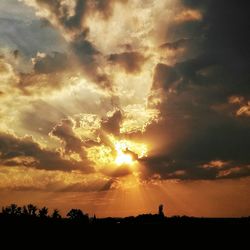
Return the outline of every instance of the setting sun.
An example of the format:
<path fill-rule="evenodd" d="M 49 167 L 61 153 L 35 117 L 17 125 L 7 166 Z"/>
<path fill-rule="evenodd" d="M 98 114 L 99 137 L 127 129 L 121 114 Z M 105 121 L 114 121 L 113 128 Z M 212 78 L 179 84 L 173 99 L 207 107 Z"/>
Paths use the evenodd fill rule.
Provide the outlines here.
<path fill-rule="evenodd" d="M 87 151 L 87 155 L 90 160 L 95 163 L 95 169 L 105 169 L 105 171 L 116 171 L 118 166 L 127 166 L 127 167 L 136 165 L 139 159 L 144 158 L 142 157 L 147 157 L 148 153 L 148 147 L 146 144 L 137 142 L 131 140 L 123 139 L 119 139 L 112 135 L 108 135 L 107 140 L 109 141 L 109 145 L 101 145 L 90 147 Z"/>
<path fill-rule="evenodd" d="M 115 162 L 117 165 L 131 165 L 135 163 L 137 159 L 141 158 L 147 155 L 147 147 L 145 144 L 141 144 L 126 140 L 122 140 L 118 141 L 115 141 L 114 144 L 115 145 L 115 149 L 117 153 L 116 157 Z"/>
<path fill-rule="evenodd" d="M 118 165 L 132 165 L 134 161 L 132 154 L 126 153 L 124 153 L 128 150 L 127 147 L 126 143 L 122 142 L 118 142 L 116 143 L 115 144 L 115 148 L 117 152 L 117 156 L 115 160 L 115 163 Z"/>
<path fill-rule="evenodd" d="M 117 165 L 121 165 L 125 164 L 127 165 L 131 165 L 133 164 L 133 160 L 131 155 L 127 154 L 122 153 L 124 152 L 119 152 L 117 155 L 115 162 Z"/>

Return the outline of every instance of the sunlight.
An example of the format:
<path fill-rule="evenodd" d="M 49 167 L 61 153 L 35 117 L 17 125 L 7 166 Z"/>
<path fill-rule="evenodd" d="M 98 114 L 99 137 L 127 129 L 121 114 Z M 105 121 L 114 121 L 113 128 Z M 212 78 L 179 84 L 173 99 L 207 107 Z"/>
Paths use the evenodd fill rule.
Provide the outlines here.
<path fill-rule="evenodd" d="M 125 166 L 130 167 L 133 172 L 137 172 L 138 160 L 147 156 L 148 151 L 148 147 L 146 144 L 137 142 L 131 140 L 123 139 L 119 139 L 112 135 L 107 135 L 107 140 L 109 141 L 109 145 L 105 145 L 103 144 L 96 146 L 91 147 L 87 149 L 87 158 L 94 163 L 95 169 L 100 170 L 102 169 L 106 171 L 116 171 L 118 167 L 123 167 Z"/>
<path fill-rule="evenodd" d="M 119 141 L 115 141 L 114 143 L 117 154 L 115 161 L 116 164 L 119 165 L 125 165 L 123 164 L 130 165 L 134 165 L 132 164 L 136 162 L 136 160 L 145 156 L 146 156 L 147 150 L 147 149 L 146 145 L 142 144 L 139 144 L 131 141 L 125 140 L 121 140 Z"/>
<path fill-rule="evenodd" d="M 131 154 L 124 153 L 127 149 L 127 145 L 125 143 L 121 142 L 117 142 L 116 144 L 115 142 L 115 148 L 117 152 L 117 156 L 115 160 L 115 162 L 117 165 L 121 165 L 125 164 L 128 165 L 132 165 L 134 161 L 134 160 Z"/>
<path fill-rule="evenodd" d="M 131 155 L 125 154 L 119 152 L 116 158 L 115 163 L 118 165 L 122 165 L 124 164 L 131 165 L 133 164 L 133 160 Z"/>

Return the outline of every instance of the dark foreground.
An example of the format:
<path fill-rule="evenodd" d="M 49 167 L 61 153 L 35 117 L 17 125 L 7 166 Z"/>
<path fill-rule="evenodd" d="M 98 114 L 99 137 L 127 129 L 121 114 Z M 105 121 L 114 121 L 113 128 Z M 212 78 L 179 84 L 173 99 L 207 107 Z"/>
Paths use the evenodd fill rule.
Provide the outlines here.
<path fill-rule="evenodd" d="M 93 247 L 105 246 L 109 248 L 112 246 L 119 249 L 123 246 L 129 249 L 137 242 L 137 246 L 154 249 L 172 249 L 167 246 L 173 243 L 175 247 L 198 245 L 200 248 L 200 241 L 207 246 L 209 243 L 212 250 L 216 241 L 216 247 L 219 240 L 224 248 L 226 243 L 231 246 L 233 243 L 236 249 L 241 249 L 239 244 L 245 245 L 244 241 L 248 241 L 250 228 L 250 217 L 242 218 L 207 218 L 181 217 L 169 217 L 147 214 L 134 217 L 118 218 L 91 218 L 87 217 L 77 218 L 62 218 L 40 217 L 27 215 L 13 216 L 0 214 L 0 236 L 1 242 L 5 241 L 10 246 L 25 246 L 30 245 L 33 249 L 39 246 L 45 249 L 50 249 L 52 243 L 56 246 L 55 249 L 59 249 L 59 244 L 70 249 L 85 249 L 88 243 Z M 78 248 L 79 243 L 82 247 Z"/>
<path fill-rule="evenodd" d="M 72 209 L 67 213 L 66 218 L 62 216 L 56 208 L 51 214 L 47 207 L 38 208 L 37 206 L 30 204 L 26 206 L 20 207 L 15 204 L 9 206 L 3 207 L 0 213 L 0 238 L 4 240 L 6 236 L 12 239 L 20 238 L 26 243 L 31 239 L 35 239 L 40 242 L 44 240 L 50 239 L 58 241 L 58 239 L 62 240 L 71 238 L 76 239 L 93 239 L 93 243 L 104 242 L 99 240 L 101 236 L 106 240 L 122 239 L 123 244 L 128 240 L 136 238 L 141 234 L 143 235 L 141 242 L 146 242 L 155 239 L 159 241 L 153 241 L 161 243 L 178 236 L 181 240 L 175 243 L 182 242 L 185 236 L 189 242 L 195 236 L 199 238 L 205 236 L 207 241 L 209 237 L 218 238 L 223 239 L 221 234 L 227 234 L 226 239 L 234 239 L 236 234 L 240 232 L 241 240 L 249 237 L 244 237 L 244 234 L 248 234 L 250 227 L 250 217 L 238 218 L 200 218 L 183 216 L 165 217 L 162 204 L 159 208 L 158 214 L 144 214 L 136 216 L 132 216 L 123 218 L 96 218 L 96 216 L 91 217 L 79 209 Z"/>
<path fill-rule="evenodd" d="M 80 218 L 72 219 L 66 218 L 54 219 L 49 217 L 39 218 L 41 217 L 23 216 L 4 216 L 0 214 L 0 227 L 11 225 L 19 226 L 23 225 L 40 226 L 71 227 L 77 226 L 78 227 L 86 227 L 105 226 L 140 225 L 151 225 L 174 226 L 197 225 L 216 225 L 220 226 L 239 225 L 243 225 L 250 226 L 250 217 L 234 218 L 202 218 L 182 216 L 182 217 L 177 216 L 171 217 L 161 217 L 158 215 L 153 215 L 149 214 L 145 215 L 140 215 L 135 217 L 115 218 L 107 217 L 109 218 Z"/>

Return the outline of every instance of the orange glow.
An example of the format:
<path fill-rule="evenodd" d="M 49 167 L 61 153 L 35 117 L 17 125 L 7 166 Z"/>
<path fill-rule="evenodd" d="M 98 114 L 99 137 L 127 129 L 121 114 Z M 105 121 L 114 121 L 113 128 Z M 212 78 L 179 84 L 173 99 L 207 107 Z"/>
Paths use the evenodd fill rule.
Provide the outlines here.
<path fill-rule="evenodd" d="M 116 138 L 112 135 L 107 135 L 112 145 L 105 145 L 95 146 L 88 149 L 87 152 L 88 159 L 95 163 L 96 169 L 111 168 L 115 169 L 118 166 L 125 166 L 123 165 L 131 166 L 135 166 L 138 159 L 142 158 L 147 156 L 148 149 L 147 145 L 143 143 L 139 143 L 129 140 L 124 139 L 120 140 Z"/>
<path fill-rule="evenodd" d="M 130 165 L 130 166 L 137 162 L 136 161 L 136 160 L 143 157 L 147 155 L 147 147 L 145 144 L 141 144 L 126 140 L 122 140 L 118 141 L 114 141 L 114 143 L 115 149 L 117 153 L 115 161 L 116 165 Z"/>
<path fill-rule="evenodd" d="M 115 160 L 115 162 L 117 165 L 121 165 L 125 164 L 128 165 L 132 165 L 134 161 L 134 160 L 131 154 L 123 153 L 127 150 L 127 146 L 126 143 L 122 142 L 116 142 L 115 144 L 115 148 L 117 152 L 117 156 Z"/>

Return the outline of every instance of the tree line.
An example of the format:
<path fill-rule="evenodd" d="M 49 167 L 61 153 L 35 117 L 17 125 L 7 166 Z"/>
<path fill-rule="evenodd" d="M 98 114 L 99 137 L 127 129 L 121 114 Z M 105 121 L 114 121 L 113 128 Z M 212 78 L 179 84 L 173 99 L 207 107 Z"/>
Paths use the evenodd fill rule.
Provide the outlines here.
<path fill-rule="evenodd" d="M 32 218 L 51 219 L 58 220 L 63 219 L 63 218 L 58 209 L 54 209 L 49 215 L 49 210 L 48 208 L 44 206 L 45 207 L 40 208 L 35 205 L 31 204 L 25 205 L 21 207 L 16 204 L 11 204 L 11 205 L 3 207 L 2 206 L 1 217 L 9 217 Z M 89 216 L 80 209 L 71 209 L 66 215 L 68 219 L 73 220 L 87 221 L 89 220 Z"/>

